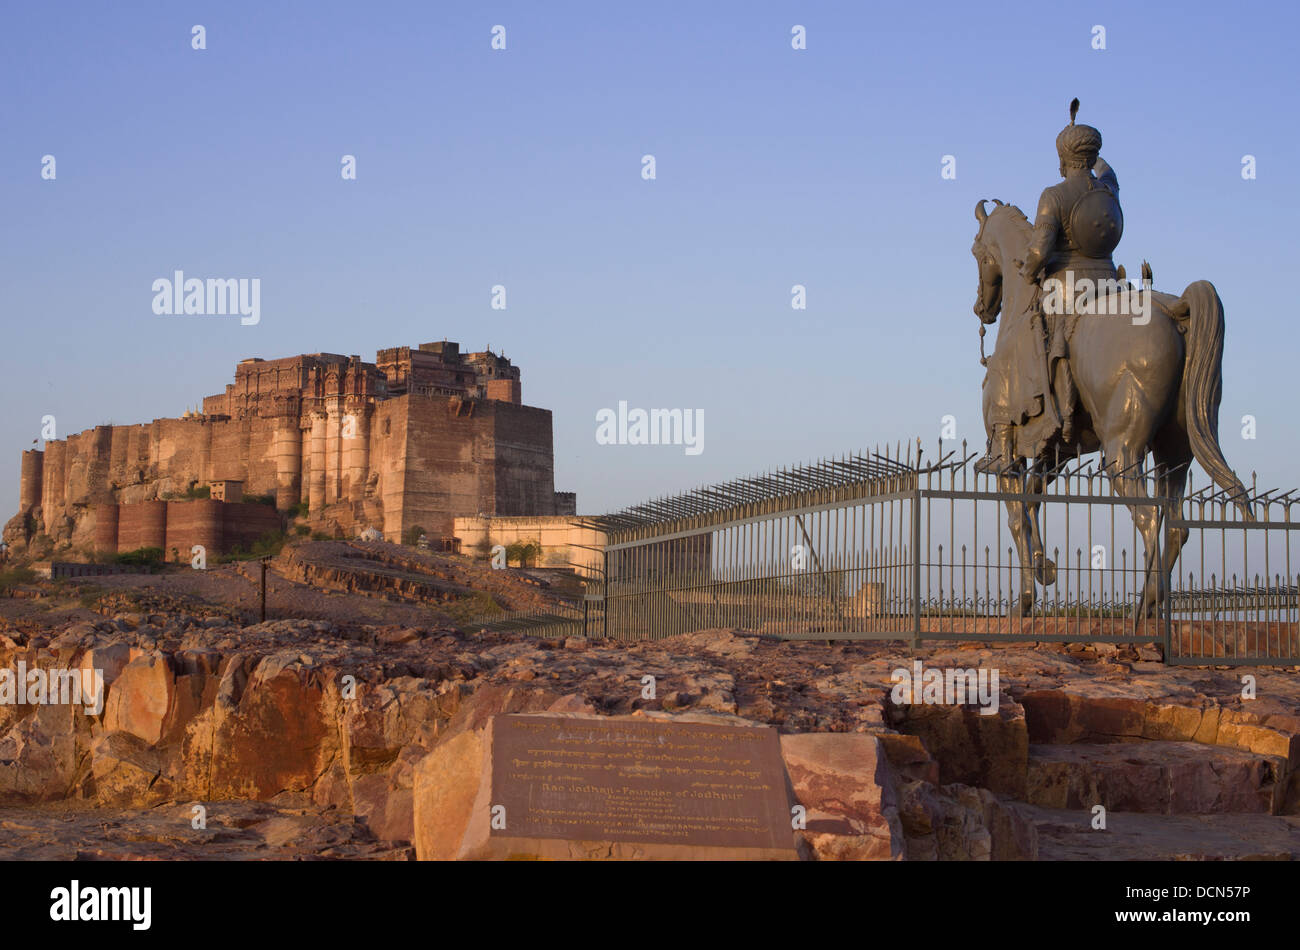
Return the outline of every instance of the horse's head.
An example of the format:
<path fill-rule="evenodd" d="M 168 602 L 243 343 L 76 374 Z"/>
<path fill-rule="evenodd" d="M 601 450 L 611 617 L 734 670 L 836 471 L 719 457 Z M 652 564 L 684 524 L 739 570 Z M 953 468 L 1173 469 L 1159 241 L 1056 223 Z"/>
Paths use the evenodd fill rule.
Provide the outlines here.
<path fill-rule="evenodd" d="M 996 321 L 1002 306 L 1003 274 L 1000 254 L 992 235 L 985 234 L 990 215 L 985 206 L 987 199 L 980 199 L 975 208 L 975 215 L 980 227 L 971 250 L 976 259 L 979 273 L 979 282 L 974 312 L 984 324 L 990 324 Z M 998 207 L 994 214 L 1004 206 L 1000 200 L 992 199 Z"/>

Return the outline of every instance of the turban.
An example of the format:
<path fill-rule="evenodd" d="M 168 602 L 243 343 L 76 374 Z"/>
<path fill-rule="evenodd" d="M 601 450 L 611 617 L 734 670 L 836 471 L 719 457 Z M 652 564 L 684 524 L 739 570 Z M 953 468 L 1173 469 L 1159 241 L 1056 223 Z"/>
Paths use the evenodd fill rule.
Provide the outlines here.
<path fill-rule="evenodd" d="M 1062 163 L 1092 165 L 1101 149 L 1102 139 L 1100 132 L 1091 126 L 1074 124 L 1072 121 L 1057 137 L 1056 144 L 1058 155 Z"/>

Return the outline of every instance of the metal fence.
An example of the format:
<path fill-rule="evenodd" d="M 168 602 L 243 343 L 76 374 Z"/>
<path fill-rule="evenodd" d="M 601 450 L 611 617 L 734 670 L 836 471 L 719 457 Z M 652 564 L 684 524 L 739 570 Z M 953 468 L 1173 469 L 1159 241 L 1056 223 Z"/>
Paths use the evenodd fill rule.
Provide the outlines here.
<path fill-rule="evenodd" d="M 1296 489 L 1282 493 L 1277 489 L 1260 491 L 1252 476 L 1251 497 L 1254 520 L 1246 520 L 1236 505 L 1210 487 L 1187 498 L 1177 524 L 1190 534 L 1176 570 L 1168 609 L 1170 636 L 1166 646 L 1166 660 L 1174 663 L 1242 665 L 1263 662 L 1300 666 L 1300 582 L 1291 561 L 1294 533 L 1300 526 L 1292 517 L 1292 507 L 1300 503 Z"/>
<path fill-rule="evenodd" d="M 596 629 L 603 627 L 603 618 L 597 601 L 594 611 L 591 603 L 584 603 L 579 609 L 557 606 L 545 612 L 523 611 L 500 613 L 469 622 L 465 627 L 472 632 L 489 632 L 506 631 L 523 632 L 536 636 L 548 638 L 577 637 L 593 635 Z"/>
<path fill-rule="evenodd" d="M 714 627 L 738 627 L 785 639 L 953 640 L 1159 642 L 1169 663 L 1300 663 L 1300 581 L 1291 568 L 1292 493 L 1251 491 L 1248 499 L 1231 499 L 1211 486 L 1171 498 L 1169 472 L 1124 473 L 1118 484 L 1084 459 L 1059 460 L 1049 474 L 1005 480 L 973 472 L 967 451 L 939 453 L 927 464 L 918 443 L 771 472 L 656 500 L 581 522 L 607 536 L 600 567 L 590 580 L 584 628 L 590 634 L 630 640 L 661 637 Z M 1147 570 L 1144 543 L 1130 510 L 1164 514 L 1174 530 L 1188 534 L 1170 578 Z M 1008 502 L 1032 506 L 1046 564 L 1021 557 L 1008 521 Z M 1031 604 L 1023 597 L 1022 559 L 1037 569 Z M 1158 603 L 1148 612 L 1141 597 L 1149 585 Z M 1163 532 L 1153 546 L 1157 563 L 1166 554 Z M 1255 520 L 1247 520 L 1238 503 L 1248 501 Z"/>

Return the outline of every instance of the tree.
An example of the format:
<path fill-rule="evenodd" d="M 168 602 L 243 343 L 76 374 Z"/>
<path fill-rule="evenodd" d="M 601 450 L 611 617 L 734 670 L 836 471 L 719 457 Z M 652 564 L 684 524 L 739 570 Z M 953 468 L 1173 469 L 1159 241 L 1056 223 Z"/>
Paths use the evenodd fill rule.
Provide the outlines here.
<path fill-rule="evenodd" d="M 507 565 L 512 559 L 518 561 L 520 567 L 528 567 L 530 560 L 535 564 L 542 552 L 539 542 L 531 540 L 517 540 L 506 547 L 506 553 Z"/>

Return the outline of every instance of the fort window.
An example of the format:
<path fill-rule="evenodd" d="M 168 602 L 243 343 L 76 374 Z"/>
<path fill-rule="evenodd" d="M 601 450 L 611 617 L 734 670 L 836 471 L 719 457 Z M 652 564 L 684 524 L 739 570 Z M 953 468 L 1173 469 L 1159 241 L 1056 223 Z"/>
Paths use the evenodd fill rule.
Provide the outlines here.
<path fill-rule="evenodd" d="M 231 503 L 241 502 L 243 498 L 243 480 L 217 480 L 210 483 L 210 499 Z"/>

